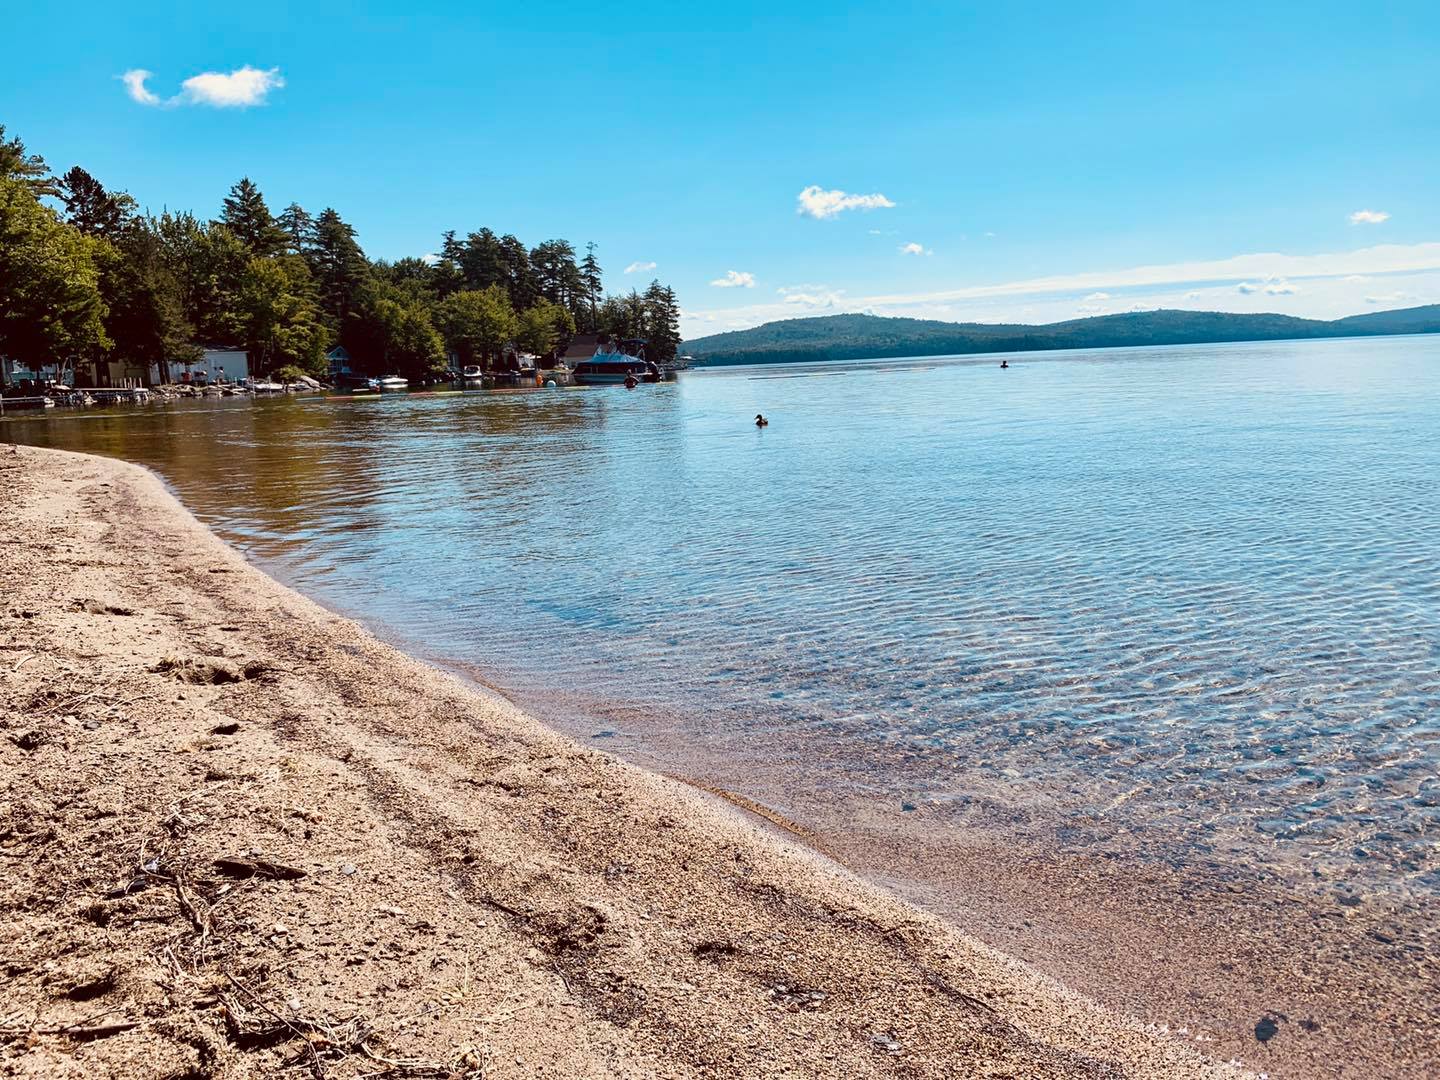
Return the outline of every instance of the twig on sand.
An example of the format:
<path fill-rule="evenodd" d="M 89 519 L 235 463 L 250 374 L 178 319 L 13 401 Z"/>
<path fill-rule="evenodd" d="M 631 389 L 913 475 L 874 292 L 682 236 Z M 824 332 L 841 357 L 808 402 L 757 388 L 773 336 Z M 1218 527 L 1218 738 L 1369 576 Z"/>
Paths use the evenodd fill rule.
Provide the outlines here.
<path fill-rule="evenodd" d="M 261 998 L 228 972 L 223 975 L 233 986 L 247 997 L 251 1003 L 280 1023 L 297 1037 L 303 1040 L 309 1053 L 313 1073 L 318 1080 L 324 1080 L 325 1071 L 314 1043 L 309 1037 L 309 1033 L 268 1006 Z M 319 1025 L 309 1024 L 313 1031 Z"/>

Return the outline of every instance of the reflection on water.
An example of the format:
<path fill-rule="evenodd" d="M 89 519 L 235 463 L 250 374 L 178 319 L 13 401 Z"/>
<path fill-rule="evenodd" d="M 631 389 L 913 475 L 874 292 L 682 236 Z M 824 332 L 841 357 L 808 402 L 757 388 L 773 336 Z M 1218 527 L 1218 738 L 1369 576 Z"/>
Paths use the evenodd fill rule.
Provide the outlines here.
<path fill-rule="evenodd" d="M 333 606 L 372 621 L 425 654 L 473 666 L 522 694 L 569 687 L 593 712 L 568 718 L 582 732 L 641 715 L 725 750 L 742 778 L 745 756 L 777 753 L 827 769 L 826 779 L 982 824 L 1018 824 L 1070 844 L 1124 844 L 1159 858 L 1317 867 L 1395 889 L 1439 890 L 1440 626 L 1440 338 L 1406 338 L 1112 351 L 996 362 L 895 362 L 701 373 L 643 390 L 214 403 L 6 420 L 3 431 L 16 440 L 113 454 L 155 466 L 195 511 L 264 566 Z"/>

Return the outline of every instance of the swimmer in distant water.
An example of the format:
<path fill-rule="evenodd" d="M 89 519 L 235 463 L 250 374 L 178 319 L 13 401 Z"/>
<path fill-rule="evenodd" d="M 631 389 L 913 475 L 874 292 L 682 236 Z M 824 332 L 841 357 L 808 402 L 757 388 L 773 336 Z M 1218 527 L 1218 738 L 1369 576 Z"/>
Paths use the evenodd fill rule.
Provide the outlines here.
<path fill-rule="evenodd" d="M 755 421 L 756 427 L 761 427 L 768 426 L 769 421 L 761 414 L 757 414 Z"/>
<path fill-rule="evenodd" d="M 1009 365 L 1008 364 L 1008 360 L 1002 360 L 1000 367 L 1003 369 L 1008 369 Z"/>

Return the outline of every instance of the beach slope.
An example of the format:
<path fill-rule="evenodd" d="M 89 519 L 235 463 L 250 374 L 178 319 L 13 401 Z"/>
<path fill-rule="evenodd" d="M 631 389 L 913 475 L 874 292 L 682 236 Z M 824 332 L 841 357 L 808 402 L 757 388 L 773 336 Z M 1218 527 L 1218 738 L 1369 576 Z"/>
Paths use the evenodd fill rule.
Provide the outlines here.
<path fill-rule="evenodd" d="M 510 706 L 402 654 L 263 575 L 192 518 L 149 472 L 121 462 L 53 451 L 0 449 L 0 993 L 0 1075 L 238 1077 L 261 1075 L 467 1077 L 1194 1077 L 1235 1075 L 1187 1046 L 1118 1018 L 755 824 L 718 800 L 565 739 Z"/>

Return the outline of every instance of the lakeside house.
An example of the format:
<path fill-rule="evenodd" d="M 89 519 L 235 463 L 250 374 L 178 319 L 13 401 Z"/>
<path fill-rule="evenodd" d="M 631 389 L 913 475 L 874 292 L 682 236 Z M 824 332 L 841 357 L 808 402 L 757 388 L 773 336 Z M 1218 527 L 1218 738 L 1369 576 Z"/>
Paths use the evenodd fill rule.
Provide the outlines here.
<path fill-rule="evenodd" d="M 571 340 L 561 359 L 565 366 L 572 369 L 578 364 L 591 359 L 595 354 L 598 347 L 600 335 L 593 333 L 576 334 Z"/>

